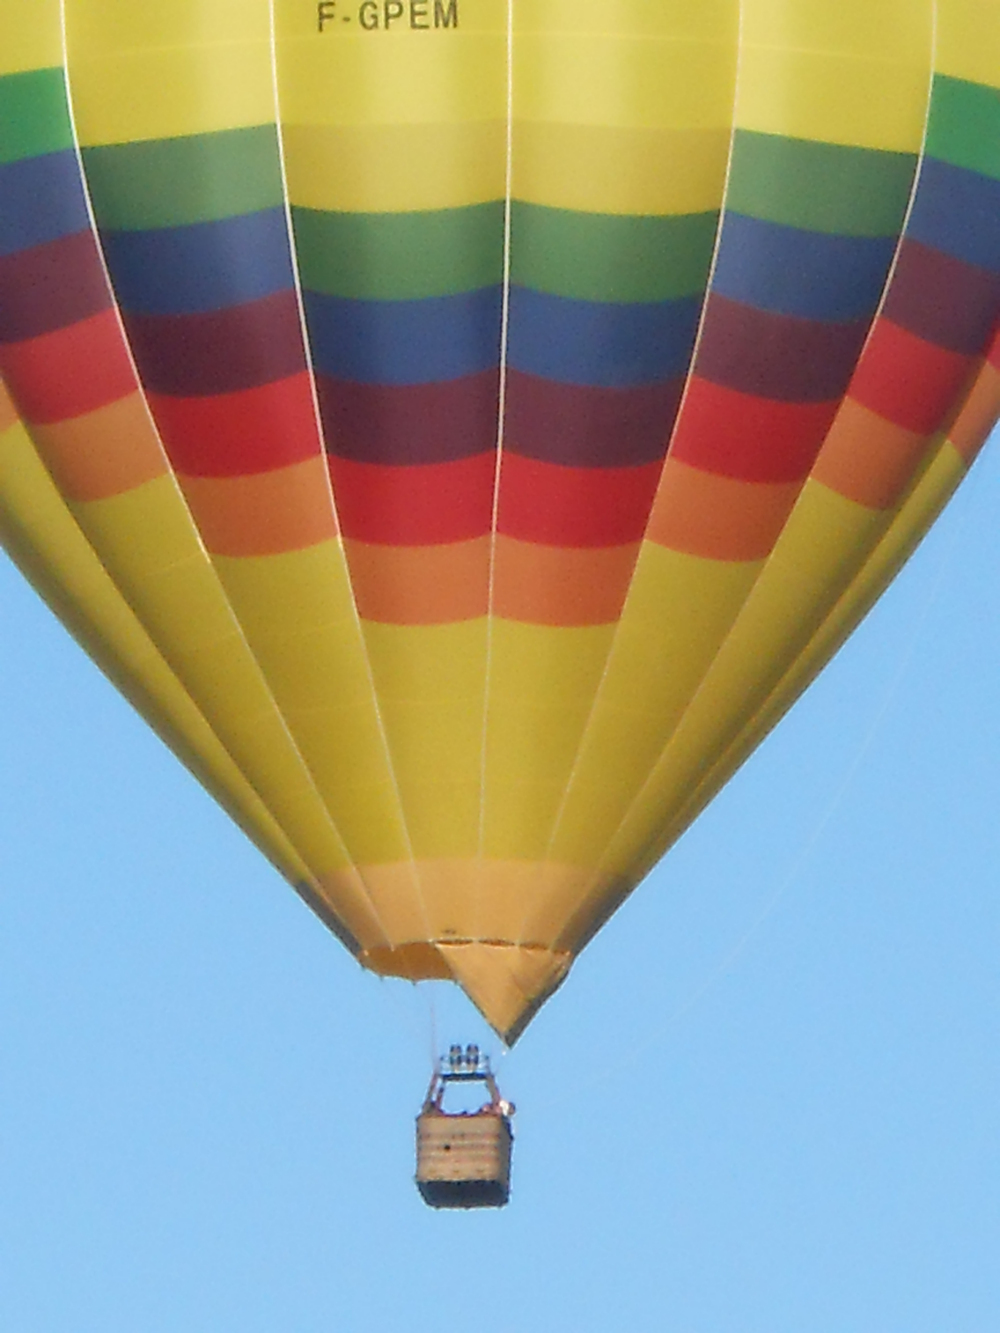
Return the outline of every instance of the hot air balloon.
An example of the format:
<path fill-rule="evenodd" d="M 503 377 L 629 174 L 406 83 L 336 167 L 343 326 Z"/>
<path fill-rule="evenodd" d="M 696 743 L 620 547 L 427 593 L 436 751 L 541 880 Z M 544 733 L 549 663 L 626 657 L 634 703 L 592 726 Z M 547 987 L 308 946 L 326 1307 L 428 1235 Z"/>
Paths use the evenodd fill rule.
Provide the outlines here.
<path fill-rule="evenodd" d="M 89 653 L 365 967 L 386 975 L 457 980 L 500 1035 L 512 1042 L 601 925 L 759 743 L 886 587 L 956 487 L 1000 412 L 1000 10 L 988 0 L 39 0 L 0 0 L 0 534 L 7 550 Z"/>

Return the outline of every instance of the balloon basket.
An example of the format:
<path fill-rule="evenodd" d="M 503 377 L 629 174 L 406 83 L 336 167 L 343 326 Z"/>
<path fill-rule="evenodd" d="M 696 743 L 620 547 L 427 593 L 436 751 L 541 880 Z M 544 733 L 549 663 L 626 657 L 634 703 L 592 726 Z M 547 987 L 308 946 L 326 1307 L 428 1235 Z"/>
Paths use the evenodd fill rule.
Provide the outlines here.
<path fill-rule="evenodd" d="M 480 1055 L 478 1048 L 453 1046 L 436 1070 L 416 1123 L 417 1187 L 424 1201 L 433 1208 L 467 1209 L 505 1206 L 509 1200 L 513 1133 L 511 1123 L 514 1107 L 501 1098 L 487 1058 Z M 454 1083 L 482 1083 L 490 1099 L 474 1111 L 447 1111 L 443 1105 L 446 1091 Z"/>

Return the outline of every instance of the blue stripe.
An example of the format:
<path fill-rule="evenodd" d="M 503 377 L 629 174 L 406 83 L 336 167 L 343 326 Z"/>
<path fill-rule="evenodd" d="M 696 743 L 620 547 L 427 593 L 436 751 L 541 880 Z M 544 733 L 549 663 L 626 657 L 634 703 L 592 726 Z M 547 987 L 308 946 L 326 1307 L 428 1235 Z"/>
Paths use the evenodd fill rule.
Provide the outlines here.
<path fill-rule="evenodd" d="M 145 231 L 103 231 L 101 237 L 119 304 L 131 314 L 178 315 L 206 312 L 244 304 L 292 287 L 294 280 L 284 209 L 276 208 L 217 221 Z"/>
<path fill-rule="evenodd" d="M 0 166 L 0 255 L 10 254 L 89 229 L 90 223 L 76 155 L 71 149 L 60 152 L 24 159 Z"/>
<path fill-rule="evenodd" d="M 815 320 L 847 322 L 871 315 L 879 302 L 895 250 L 897 238 L 831 235 L 731 213 L 726 214 L 712 289 L 733 300 L 771 312 Z"/>
<path fill-rule="evenodd" d="M 913 209 L 907 229 L 907 235 L 945 253 L 993 272 L 1000 272 L 1000 181 L 932 158 L 926 158 L 923 163 Z"/>
<path fill-rule="evenodd" d="M 413 385 L 457 379 L 496 367 L 499 361 L 501 300 L 499 288 L 491 287 L 468 293 L 407 301 L 361 300 L 305 292 L 306 316 L 314 365 L 325 375 L 361 383 L 391 385 Z"/>
<path fill-rule="evenodd" d="M 663 382 L 686 372 L 693 347 L 701 305 L 696 297 L 666 302 L 634 304 L 600 303 L 575 300 L 515 287 L 511 290 L 509 332 L 509 363 L 514 369 L 553 381 L 584 386 L 618 388 Z"/>

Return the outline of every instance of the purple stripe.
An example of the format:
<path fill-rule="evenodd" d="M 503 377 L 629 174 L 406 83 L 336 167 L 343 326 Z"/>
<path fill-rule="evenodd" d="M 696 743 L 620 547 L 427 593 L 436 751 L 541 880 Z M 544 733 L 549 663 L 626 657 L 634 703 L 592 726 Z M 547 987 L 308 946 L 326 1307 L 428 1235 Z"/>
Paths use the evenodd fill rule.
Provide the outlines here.
<path fill-rule="evenodd" d="M 993 330 L 1000 307 L 1000 275 L 969 264 L 908 238 L 903 244 L 884 310 L 886 316 L 915 335 L 942 348 L 965 355 L 976 355 L 982 352 Z"/>
<path fill-rule="evenodd" d="M 566 385 L 510 368 L 507 379 L 504 445 L 518 454 L 541 461 L 572 467 L 618 467 L 650 463 L 663 457 L 685 382 L 679 378 L 664 383 L 624 389 Z"/>
<path fill-rule="evenodd" d="M 372 385 L 342 380 L 323 375 L 317 376 L 317 386 L 328 451 L 336 456 L 358 462 L 395 465 L 448 462 L 491 451 L 496 447 L 500 372 L 491 370 L 439 383 L 410 385 Z"/>
<path fill-rule="evenodd" d="M 112 303 L 92 232 L 88 230 L 0 258 L 0 342 L 14 342 L 38 336 L 83 320 L 107 308 Z"/>
<path fill-rule="evenodd" d="M 298 306 L 294 292 L 283 292 L 223 311 L 176 316 L 126 316 L 125 323 L 144 385 L 152 391 L 179 397 L 209 396 L 258 387 L 300 372 L 306 368 Z"/>
<path fill-rule="evenodd" d="M 710 297 L 695 369 L 698 375 L 724 387 L 766 399 L 801 403 L 830 401 L 844 394 L 869 326 L 867 319 L 846 323 L 822 322 L 758 310 L 713 293 Z"/>

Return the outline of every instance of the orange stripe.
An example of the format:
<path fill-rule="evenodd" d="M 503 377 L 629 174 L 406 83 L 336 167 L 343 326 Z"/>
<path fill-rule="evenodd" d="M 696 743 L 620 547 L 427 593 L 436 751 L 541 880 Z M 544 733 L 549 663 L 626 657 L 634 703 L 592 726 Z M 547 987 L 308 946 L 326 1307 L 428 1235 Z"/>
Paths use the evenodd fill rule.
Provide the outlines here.
<path fill-rule="evenodd" d="M 674 550 L 707 558 L 742 562 L 762 559 L 770 553 L 801 488 L 801 482 L 754 482 L 715 474 L 667 457 L 647 529 L 647 540 Z"/>
<path fill-rule="evenodd" d="M 0 431 L 5 431 L 18 420 L 17 412 L 1 379 L 0 381 Z"/>
<path fill-rule="evenodd" d="M 518 622 L 569 627 L 612 623 L 618 619 L 631 579 L 639 547 L 638 543 L 606 548 L 559 548 L 524 542 L 499 534 L 496 540 L 494 583 L 494 609 L 498 616 Z"/>
<path fill-rule="evenodd" d="M 441 624 L 482 617 L 487 613 L 490 539 L 485 535 L 474 540 L 439 545 L 399 547 L 366 543 L 346 538 L 344 543 L 359 615 L 366 620 L 402 625 Z"/>
<path fill-rule="evenodd" d="M 197 477 L 179 474 L 178 479 L 207 549 L 214 554 L 230 556 L 261 556 L 302 549 L 336 537 L 337 531 L 324 458 L 319 456 L 267 472 L 231 477 Z"/>
<path fill-rule="evenodd" d="M 846 498 L 873 509 L 890 509 L 896 504 L 912 480 L 925 455 L 929 443 L 927 437 L 890 421 L 852 398 L 844 399 L 811 473 L 813 478 Z"/>
<path fill-rule="evenodd" d="M 1000 415 L 1000 371 L 988 361 L 982 368 L 970 391 L 966 400 L 948 434 L 948 439 L 967 463 L 972 462 L 985 442 Z"/>
<path fill-rule="evenodd" d="M 31 425 L 31 436 L 62 494 L 69 499 L 79 501 L 101 500 L 128 491 L 167 472 L 168 466 L 141 395 L 134 393 L 83 415 L 53 423 Z"/>

